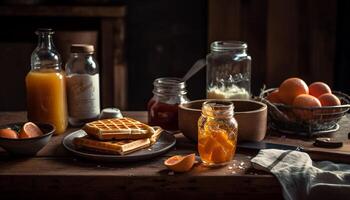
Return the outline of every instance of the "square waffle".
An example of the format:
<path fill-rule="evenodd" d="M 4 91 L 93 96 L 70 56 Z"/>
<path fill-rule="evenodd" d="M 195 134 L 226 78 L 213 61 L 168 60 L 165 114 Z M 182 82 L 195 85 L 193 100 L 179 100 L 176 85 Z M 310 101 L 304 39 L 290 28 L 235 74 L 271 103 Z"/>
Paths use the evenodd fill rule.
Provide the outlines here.
<path fill-rule="evenodd" d="M 145 124 L 133 119 L 124 117 L 125 118 L 119 118 L 107 119 L 99 120 L 88 123 L 82 128 L 88 135 L 101 140 L 110 140 L 117 139 L 115 140 L 126 139 L 141 139 L 150 138 L 155 132 L 153 128 Z"/>
<path fill-rule="evenodd" d="M 97 140 L 87 135 L 83 137 L 77 138 L 76 137 L 73 141 L 74 145 L 78 148 L 81 148 L 98 152 L 110 154 L 118 154 L 123 155 L 131 153 L 136 151 L 142 149 L 152 146 L 158 139 L 159 138 L 162 131 L 163 130 L 159 129 L 149 138 L 133 140 L 125 140 L 103 141 Z"/>

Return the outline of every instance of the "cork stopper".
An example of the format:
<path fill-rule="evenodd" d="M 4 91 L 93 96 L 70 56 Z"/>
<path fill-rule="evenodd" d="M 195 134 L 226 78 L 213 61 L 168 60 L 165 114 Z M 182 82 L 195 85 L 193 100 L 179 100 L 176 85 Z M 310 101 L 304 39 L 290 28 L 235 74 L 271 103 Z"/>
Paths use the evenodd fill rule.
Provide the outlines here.
<path fill-rule="evenodd" d="M 70 49 L 72 53 L 93 53 L 94 51 L 94 47 L 93 45 L 83 44 L 72 44 Z"/>

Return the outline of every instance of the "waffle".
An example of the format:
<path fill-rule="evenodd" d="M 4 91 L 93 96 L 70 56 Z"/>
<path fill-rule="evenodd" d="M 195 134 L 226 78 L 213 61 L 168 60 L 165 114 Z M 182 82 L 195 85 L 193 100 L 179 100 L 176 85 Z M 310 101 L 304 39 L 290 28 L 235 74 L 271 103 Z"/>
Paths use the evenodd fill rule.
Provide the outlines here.
<path fill-rule="evenodd" d="M 130 140 L 150 138 L 155 132 L 153 128 L 145 124 L 133 119 L 129 118 L 114 118 L 112 119 L 106 119 L 94 121 L 86 124 L 82 129 L 87 132 L 88 135 L 97 139 L 102 140 L 110 140 L 117 139 L 115 140 L 126 139 L 132 139 Z"/>
<path fill-rule="evenodd" d="M 133 140 L 127 140 L 103 141 L 97 140 L 88 135 L 74 139 L 73 142 L 76 147 L 77 148 L 81 148 L 98 152 L 110 154 L 116 154 L 123 155 L 131 153 L 136 151 L 142 149 L 149 147 L 156 143 L 161 134 L 162 131 L 163 130 L 159 129 L 149 138 Z"/>

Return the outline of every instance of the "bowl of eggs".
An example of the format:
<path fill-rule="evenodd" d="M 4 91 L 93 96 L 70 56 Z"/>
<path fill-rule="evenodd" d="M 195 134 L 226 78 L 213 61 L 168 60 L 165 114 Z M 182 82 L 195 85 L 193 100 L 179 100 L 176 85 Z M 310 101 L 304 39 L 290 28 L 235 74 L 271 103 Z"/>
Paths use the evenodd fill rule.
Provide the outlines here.
<path fill-rule="evenodd" d="M 7 124 L 0 126 L 0 146 L 4 149 L 10 154 L 14 155 L 33 156 L 48 143 L 52 135 L 55 131 L 55 127 L 50 124 L 40 123 L 26 122 L 20 122 L 18 123 Z"/>
<path fill-rule="evenodd" d="M 300 78 L 289 78 L 282 82 L 279 88 L 264 89 L 260 95 L 260 100 L 268 105 L 268 109 L 269 127 L 281 132 L 307 136 L 311 136 L 317 134 L 332 132 L 338 130 L 340 126 L 336 123 L 350 110 L 350 100 L 349 96 L 343 93 L 331 90 L 331 89 L 325 82 L 315 82 L 308 85 Z"/>

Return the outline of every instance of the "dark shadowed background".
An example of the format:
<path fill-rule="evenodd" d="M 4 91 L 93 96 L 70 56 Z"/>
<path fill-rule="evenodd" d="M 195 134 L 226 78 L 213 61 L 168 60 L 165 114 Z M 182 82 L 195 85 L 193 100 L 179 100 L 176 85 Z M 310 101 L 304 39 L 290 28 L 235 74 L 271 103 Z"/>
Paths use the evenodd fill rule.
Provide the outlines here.
<path fill-rule="evenodd" d="M 108 0 L 99 1 L 95 0 L 56 1 L 40 0 L 0 1 L 0 23 L 2 27 L 0 34 L 0 66 L 1 72 L 0 85 L 0 110 L 26 110 L 24 77 L 30 68 L 30 55 L 35 47 L 37 39 L 33 32 L 39 27 L 50 27 L 57 31 L 53 40 L 66 62 L 69 54 L 69 44 L 74 43 L 87 43 L 95 45 L 97 49 L 96 56 L 101 68 L 101 87 L 103 107 L 114 106 L 130 110 L 145 110 L 147 102 L 152 95 L 152 83 L 155 78 L 167 76 L 182 77 L 194 62 L 208 53 L 208 47 L 211 42 L 217 40 L 240 40 L 248 42 L 248 52 L 252 57 L 252 90 L 257 95 L 264 84 L 268 87 L 277 87 L 281 81 L 291 76 L 298 76 L 310 83 L 314 81 L 325 81 L 335 89 L 350 93 L 349 67 L 350 29 L 348 25 L 350 2 L 338 0 L 193 0 L 130 0 L 126 1 Z M 202 70 L 187 83 L 190 100 L 205 98 L 205 70 Z"/>

